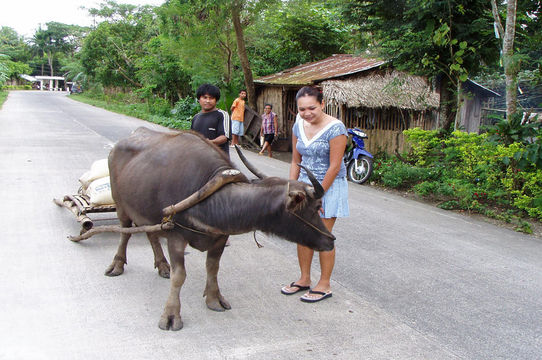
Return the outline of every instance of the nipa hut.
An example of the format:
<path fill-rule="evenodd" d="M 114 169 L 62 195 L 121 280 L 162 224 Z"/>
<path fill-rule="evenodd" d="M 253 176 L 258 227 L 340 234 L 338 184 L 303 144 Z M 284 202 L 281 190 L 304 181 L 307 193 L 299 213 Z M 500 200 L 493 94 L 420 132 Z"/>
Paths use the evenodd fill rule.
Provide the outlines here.
<path fill-rule="evenodd" d="M 327 113 L 343 121 L 347 127 L 359 127 L 368 133 L 369 138 L 366 142 L 367 149 L 374 153 L 380 151 L 388 152 L 401 151 L 404 146 L 402 131 L 412 127 L 420 127 L 426 129 L 434 129 L 437 125 L 438 115 L 436 111 L 439 105 L 439 97 L 424 77 L 414 76 L 389 68 L 383 60 L 344 54 L 338 54 L 317 62 L 305 64 L 274 74 L 255 79 L 258 109 L 263 109 L 264 103 L 271 103 L 279 118 L 279 150 L 291 150 L 291 130 L 297 112 L 295 98 L 296 92 L 305 85 L 318 85 L 322 88 Z"/>
<path fill-rule="evenodd" d="M 439 128 L 439 114 L 440 96 L 437 90 L 424 77 L 411 75 L 392 68 L 383 60 L 348 54 L 337 54 L 323 60 L 302 65 L 256 79 L 257 106 L 261 114 L 265 103 L 273 104 L 273 111 L 279 116 L 279 140 L 277 144 L 279 150 L 291 150 L 291 130 L 297 112 L 295 98 L 296 92 L 302 87 L 308 85 L 317 85 L 322 88 L 327 113 L 343 121 L 348 128 L 358 127 L 365 131 L 369 137 L 366 143 L 367 148 L 374 153 L 381 151 L 391 153 L 405 149 L 402 131 L 416 126 L 427 130 Z M 479 112 L 465 112 L 462 116 L 478 116 L 473 122 L 479 121 Z M 476 83 L 469 81 L 469 88 L 476 87 Z"/>

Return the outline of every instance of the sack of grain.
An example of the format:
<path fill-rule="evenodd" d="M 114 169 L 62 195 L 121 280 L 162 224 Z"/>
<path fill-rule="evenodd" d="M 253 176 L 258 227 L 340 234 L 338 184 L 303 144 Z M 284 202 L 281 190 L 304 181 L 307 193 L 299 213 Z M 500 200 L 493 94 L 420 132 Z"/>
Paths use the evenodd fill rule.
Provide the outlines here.
<path fill-rule="evenodd" d="M 86 192 L 90 199 L 90 205 L 96 206 L 103 205 L 109 205 L 114 204 L 111 192 L 110 177 L 106 176 L 95 180 L 90 183 Z"/>
<path fill-rule="evenodd" d="M 83 192 L 85 192 L 92 181 L 108 176 L 109 176 L 108 159 L 101 159 L 94 162 L 91 166 L 90 170 L 86 172 L 79 178 L 79 182 L 80 182 L 82 186 Z"/>

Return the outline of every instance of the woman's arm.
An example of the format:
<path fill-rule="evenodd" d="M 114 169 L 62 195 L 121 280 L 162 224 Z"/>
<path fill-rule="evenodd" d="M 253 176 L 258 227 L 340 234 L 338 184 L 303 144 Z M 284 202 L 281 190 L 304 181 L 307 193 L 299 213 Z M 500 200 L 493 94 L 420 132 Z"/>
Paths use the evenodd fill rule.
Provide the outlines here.
<path fill-rule="evenodd" d="M 330 148 L 329 159 L 330 165 L 326 173 L 322 182 L 322 186 L 326 192 L 330 188 L 332 184 L 340 170 L 346 146 L 347 141 L 347 137 L 344 135 L 339 135 L 330 140 L 329 143 Z"/>
<path fill-rule="evenodd" d="M 299 176 L 300 170 L 299 166 L 297 165 L 302 162 L 302 158 L 301 156 L 297 150 L 296 146 L 297 144 L 297 138 L 296 136 L 292 134 L 292 160 L 290 168 L 289 179 L 293 180 L 297 180 Z"/>

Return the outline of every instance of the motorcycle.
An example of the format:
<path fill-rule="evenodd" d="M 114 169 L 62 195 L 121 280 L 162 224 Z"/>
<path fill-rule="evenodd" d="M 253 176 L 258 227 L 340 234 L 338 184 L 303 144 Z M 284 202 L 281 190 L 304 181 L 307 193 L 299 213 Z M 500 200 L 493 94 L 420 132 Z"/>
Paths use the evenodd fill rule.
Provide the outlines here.
<path fill-rule="evenodd" d="M 352 146 L 347 148 L 343 159 L 347 169 L 347 178 L 354 183 L 362 184 L 368 180 L 373 171 L 373 155 L 365 149 L 364 139 L 368 138 L 365 132 L 357 128 L 352 129 L 347 129 L 348 134 L 352 136 Z"/>

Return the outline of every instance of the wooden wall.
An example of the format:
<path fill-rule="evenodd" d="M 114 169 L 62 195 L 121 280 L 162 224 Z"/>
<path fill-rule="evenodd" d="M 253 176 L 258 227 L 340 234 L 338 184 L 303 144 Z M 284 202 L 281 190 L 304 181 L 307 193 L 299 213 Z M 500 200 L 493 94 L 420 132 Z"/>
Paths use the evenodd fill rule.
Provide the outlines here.
<path fill-rule="evenodd" d="M 272 111 L 276 113 L 278 117 L 279 136 L 278 139 L 274 140 L 273 147 L 275 150 L 282 151 L 291 151 L 291 131 L 295 118 L 296 112 L 295 95 L 298 88 L 280 87 L 279 86 L 273 87 L 267 86 L 269 87 L 260 87 L 257 91 L 257 105 L 259 114 L 263 113 L 264 106 L 267 102 L 273 106 Z"/>
<path fill-rule="evenodd" d="M 279 133 L 279 137 L 286 135 L 286 129 L 284 125 L 283 106 L 283 92 L 281 87 L 264 87 L 266 88 L 261 88 L 261 92 L 257 95 L 257 111 L 260 115 L 263 114 L 265 104 L 268 103 L 272 105 L 272 111 L 278 115 Z"/>

